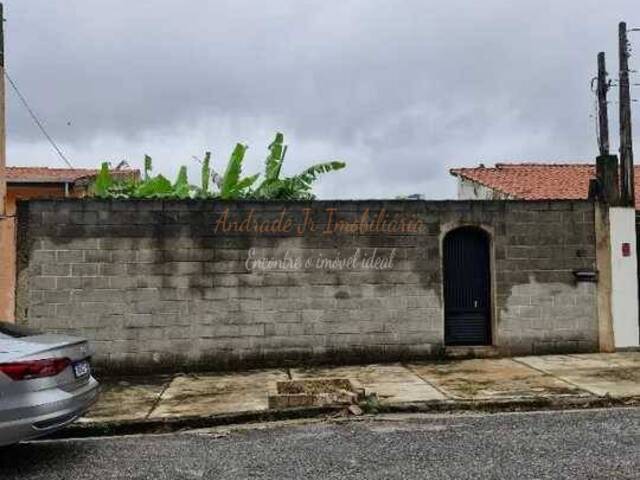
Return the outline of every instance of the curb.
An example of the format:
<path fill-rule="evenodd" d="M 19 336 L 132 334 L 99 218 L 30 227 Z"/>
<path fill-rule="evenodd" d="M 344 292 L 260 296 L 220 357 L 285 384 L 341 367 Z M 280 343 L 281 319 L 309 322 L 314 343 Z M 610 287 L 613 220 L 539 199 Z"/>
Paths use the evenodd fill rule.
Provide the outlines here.
<path fill-rule="evenodd" d="M 618 408 L 640 406 L 640 396 L 617 397 L 567 396 L 561 397 L 517 398 L 482 400 L 439 400 L 427 402 L 413 402 L 382 405 L 378 408 L 378 413 L 448 413 L 481 412 L 486 413 L 572 410 L 610 408 Z"/>
<path fill-rule="evenodd" d="M 142 434 L 161 434 L 201 428 L 303 419 L 314 419 L 335 416 L 344 412 L 346 405 L 292 408 L 277 410 L 250 411 L 202 416 L 188 416 L 167 418 L 78 423 L 72 424 L 42 439 L 65 439 Z M 605 397 L 568 396 L 564 397 L 518 398 L 481 400 L 438 400 L 380 405 L 372 408 L 365 403 L 360 406 L 369 414 L 418 413 L 449 413 L 482 412 L 487 413 L 568 410 L 582 410 L 606 408 L 618 408 L 640 406 L 640 396 L 621 397 L 617 398 Z"/>
<path fill-rule="evenodd" d="M 151 419 L 122 420 L 98 422 L 75 423 L 42 438 L 51 439 L 62 439 L 125 435 L 170 433 L 185 430 L 223 426 L 311 418 L 319 418 L 335 414 L 343 410 L 345 406 L 325 406 L 321 407 L 304 407 L 278 410 L 248 411 L 202 416 L 187 416 Z"/>

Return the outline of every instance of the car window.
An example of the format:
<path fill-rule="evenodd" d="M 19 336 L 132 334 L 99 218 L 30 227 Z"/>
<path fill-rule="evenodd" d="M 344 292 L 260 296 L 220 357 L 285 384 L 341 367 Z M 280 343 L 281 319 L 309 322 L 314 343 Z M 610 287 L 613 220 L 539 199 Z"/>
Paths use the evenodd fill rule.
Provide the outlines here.
<path fill-rule="evenodd" d="M 0 322 L 0 337 L 19 338 L 28 336 L 37 335 L 37 332 L 29 328 L 22 325 L 17 325 L 12 323 L 4 322 Z"/>

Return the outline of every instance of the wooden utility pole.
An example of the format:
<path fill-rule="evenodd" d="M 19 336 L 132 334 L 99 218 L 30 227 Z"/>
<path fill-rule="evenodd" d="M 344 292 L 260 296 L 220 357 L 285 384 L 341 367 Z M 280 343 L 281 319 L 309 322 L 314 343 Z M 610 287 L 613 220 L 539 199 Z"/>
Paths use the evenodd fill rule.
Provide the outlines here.
<path fill-rule="evenodd" d="M 598 140 L 600 155 L 609 155 L 609 134 L 608 113 L 607 94 L 609 87 L 607 80 L 607 76 L 604 52 L 599 52 L 597 58 L 598 69 L 597 84 L 598 113 L 599 136 Z"/>
<path fill-rule="evenodd" d="M 621 206 L 634 206 L 635 202 L 634 191 L 634 173 L 632 140 L 631 107 L 628 58 L 629 57 L 626 22 L 620 22 L 619 27 L 619 104 L 620 126 L 620 157 L 621 173 L 620 177 L 621 181 Z"/>
<path fill-rule="evenodd" d="M 4 42 L 4 19 L 3 4 L 0 2 L 0 218 L 6 215 L 6 194 L 7 190 L 6 181 L 6 146 L 5 107 L 5 65 Z"/>

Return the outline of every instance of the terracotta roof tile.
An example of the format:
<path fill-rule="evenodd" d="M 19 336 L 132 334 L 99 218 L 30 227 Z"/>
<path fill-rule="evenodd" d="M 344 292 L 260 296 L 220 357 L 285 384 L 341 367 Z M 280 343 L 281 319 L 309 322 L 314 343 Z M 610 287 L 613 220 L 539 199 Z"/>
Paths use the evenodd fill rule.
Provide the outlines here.
<path fill-rule="evenodd" d="M 42 167 L 7 167 L 6 169 L 6 178 L 8 183 L 73 183 L 81 179 L 97 175 L 98 169 L 66 169 Z M 119 174 L 137 175 L 140 171 L 130 169 L 118 170 Z"/>
<path fill-rule="evenodd" d="M 595 176 L 595 164 L 554 164 L 520 163 L 515 164 L 499 163 L 494 167 L 457 168 L 449 170 L 452 175 L 473 181 L 503 193 L 512 198 L 531 200 L 558 199 L 584 199 L 588 198 L 589 180 Z M 636 166 L 634 175 L 635 185 L 636 205 L 640 205 L 640 167 Z"/>

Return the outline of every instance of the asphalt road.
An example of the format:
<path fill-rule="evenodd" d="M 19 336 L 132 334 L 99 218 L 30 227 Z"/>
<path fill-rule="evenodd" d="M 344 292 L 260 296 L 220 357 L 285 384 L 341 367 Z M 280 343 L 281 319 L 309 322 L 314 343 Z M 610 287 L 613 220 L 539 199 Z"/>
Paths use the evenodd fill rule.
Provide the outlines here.
<path fill-rule="evenodd" d="M 0 450 L 0 480 L 65 479 L 261 479 L 474 479 L 485 478 L 508 479 L 596 479 L 640 478 L 640 409 L 623 409 L 517 414 L 424 416 L 414 417 L 391 416 L 354 422 L 301 424 L 227 431 L 199 431 L 165 435 L 120 437 L 32 442 Z"/>

